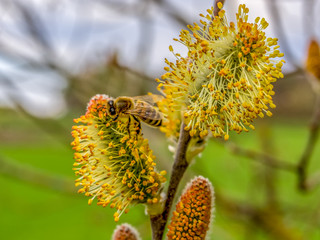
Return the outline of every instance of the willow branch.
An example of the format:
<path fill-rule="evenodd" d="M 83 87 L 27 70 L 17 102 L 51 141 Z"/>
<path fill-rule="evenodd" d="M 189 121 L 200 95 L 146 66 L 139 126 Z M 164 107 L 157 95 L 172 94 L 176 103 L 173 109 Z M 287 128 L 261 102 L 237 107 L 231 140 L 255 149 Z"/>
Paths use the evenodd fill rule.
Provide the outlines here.
<path fill-rule="evenodd" d="M 71 136 L 65 137 L 65 133 L 69 131 L 68 130 L 56 120 L 50 119 L 41 119 L 34 116 L 25 110 L 21 104 L 22 103 L 24 99 L 22 94 L 20 94 L 21 90 L 17 87 L 14 81 L 13 81 L 8 77 L 2 73 L 1 72 L 0 77 L 0 78 L 6 85 L 12 89 L 11 94 L 9 91 L 9 97 L 17 111 L 18 112 L 20 113 L 25 117 L 33 121 L 37 127 L 50 134 L 50 135 L 55 137 L 59 142 L 60 143 L 69 148 L 71 139 Z"/>
<path fill-rule="evenodd" d="M 226 212 L 230 214 L 237 219 L 240 219 L 240 221 L 246 220 L 246 219 L 262 229 L 271 236 L 272 239 L 300 240 L 302 240 L 301 235 L 298 231 L 287 226 L 283 220 L 283 216 L 279 213 L 273 208 L 268 207 L 258 207 L 248 203 L 249 202 L 240 202 L 223 195 L 219 190 L 220 189 L 215 188 L 216 204 L 223 208 Z"/>
<path fill-rule="evenodd" d="M 24 164 L 22 164 L 12 160 L 8 160 L 0 156 L 0 174 L 7 176 L 14 179 L 22 181 L 25 183 L 27 183 L 45 188 L 69 195 L 75 195 L 76 193 L 74 186 L 73 181 L 66 177 L 50 174 L 40 170 Z"/>
<path fill-rule="evenodd" d="M 276 191 L 277 187 L 277 173 L 276 168 L 265 167 L 260 170 L 263 175 L 263 185 L 265 193 L 267 206 L 275 211 L 279 209 L 278 198 L 278 192 Z M 272 131 L 269 125 L 266 125 L 261 127 L 258 133 L 259 135 L 259 139 L 261 142 L 261 149 L 266 153 L 270 154 L 274 154 L 275 150 Z M 270 159 L 264 159 L 268 164 L 269 160 Z M 252 197 L 250 193 L 249 199 L 253 198 Z"/>
<path fill-rule="evenodd" d="M 307 180 L 307 169 L 318 138 L 320 126 L 320 94 L 317 94 L 314 112 L 313 115 L 309 130 L 309 135 L 306 146 L 305 147 L 297 168 L 298 178 L 298 186 L 300 190 L 305 191 L 310 190 L 314 185 L 311 187 L 309 183 L 311 182 Z M 314 184 L 314 181 L 310 181 L 313 182 Z"/>
<path fill-rule="evenodd" d="M 234 154 L 246 157 L 253 160 L 257 161 L 270 167 L 279 169 L 287 171 L 294 172 L 296 171 L 296 166 L 293 164 L 282 161 L 278 159 L 271 155 L 260 152 L 259 152 L 252 150 L 243 148 L 237 145 L 229 140 L 230 141 L 224 142 L 223 141 L 224 146 L 231 152 Z"/>
<path fill-rule="evenodd" d="M 169 185 L 167 192 L 167 196 L 164 207 L 164 211 L 158 215 L 152 215 L 150 216 L 153 238 L 153 240 L 161 240 L 163 235 L 168 218 L 173 202 L 178 186 L 189 164 L 186 159 L 186 155 L 188 144 L 191 138 L 189 132 L 184 129 L 185 127 L 184 123 L 182 123 L 181 126 L 179 140 L 175 156 L 175 160 L 172 168 L 170 180 Z"/>
<path fill-rule="evenodd" d="M 156 82 L 153 77 L 150 76 L 143 72 L 132 68 L 124 65 L 120 63 L 119 62 L 115 53 L 110 60 L 109 63 L 110 65 L 115 67 L 119 69 L 120 70 L 127 72 L 134 75 L 139 78 L 144 79 L 149 82 L 156 84 Z"/>
<path fill-rule="evenodd" d="M 179 24 L 183 26 L 187 26 L 189 24 L 189 20 L 185 18 L 186 17 L 181 14 L 180 14 L 178 10 L 174 5 L 170 3 L 172 1 L 158 0 L 153 0 L 161 9 L 166 14 L 172 19 Z"/>

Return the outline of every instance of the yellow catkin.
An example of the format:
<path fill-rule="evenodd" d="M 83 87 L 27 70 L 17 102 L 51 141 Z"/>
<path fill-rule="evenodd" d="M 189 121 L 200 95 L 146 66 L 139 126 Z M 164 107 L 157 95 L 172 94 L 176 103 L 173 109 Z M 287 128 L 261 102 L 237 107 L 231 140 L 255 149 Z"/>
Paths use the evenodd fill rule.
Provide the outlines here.
<path fill-rule="evenodd" d="M 311 74 L 315 76 L 318 81 L 320 82 L 320 49 L 319 45 L 316 40 L 312 39 L 310 42 L 308 50 L 308 52 L 306 64 L 306 68 Z"/>
<path fill-rule="evenodd" d="M 78 192 L 83 193 L 90 198 L 87 204 L 91 205 L 96 198 L 97 204 L 104 207 L 109 206 L 116 209 L 114 216 L 115 221 L 118 221 L 122 213 L 126 211 L 127 207 L 132 204 L 140 203 L 155 202 L 159 197 L 161 187 L 165 180 L 163 172 L 160 174 L 155 170 L 154 156 L 150 148 L 147 140 L 142 137 L 141 131 L 132 131 L 133 127 L 137 127 L 139 124 L 133 121 L 129 121 L 128 116 L 122 117 L 115 121 L 112 117 L 108 116 L 106 109 L 107 103 L 111 98 L 106 95 L 96 95 L 90 101 L 88 105 L 86 114 L 73 121 L 79 124 L 72 127 L 72 135 L 75 139 L 71 144 L 75 151 L 74 156 L 75 162 L 73 170 L 78 177 L 75 185 L 80 188 Z"/>
<path fill-rule="evenodd" d="M 169 137 L 178 138 L 181 122 L 184 122 L 191 136 L 204 138 L 208 135 L 207 131 L 211 130 L 213 136 L 228 138 L 229 131 L 241 132 L 250 127 L 255 119 L 264 115 L 271 116 L 269 109 L 275 107 L 272 100 L 274 93 L 272 84 L 279 78 L 283 77 L 281 70 L 284 60 L 280 60 L 284 55 L 279 51 L 276 38 L 267 38 L 264 31 L 268 24 L 264 18 L 258 18 L 252 23 L 248 22 L 248 9 L 243 3 L 239 8 L 236 17 L 236 23 L 228 23 L 224 10 L 220 11 L 219 16 L 202 15 L 201 25 L 188 26 L 190 31 L 182 30 L 178 41 L 187 47 L 188 51 L 187 57 L 182 57 L 179 53 L 174 53 L 177 59 L 174 63 L 166 60 L 167 67 L 158 88 L 166 96 L 158 105 L 161 111 L 168 117 L 160 129 Z M 208 13 L 213 13 L 213 9 L 209 9 Z"/>

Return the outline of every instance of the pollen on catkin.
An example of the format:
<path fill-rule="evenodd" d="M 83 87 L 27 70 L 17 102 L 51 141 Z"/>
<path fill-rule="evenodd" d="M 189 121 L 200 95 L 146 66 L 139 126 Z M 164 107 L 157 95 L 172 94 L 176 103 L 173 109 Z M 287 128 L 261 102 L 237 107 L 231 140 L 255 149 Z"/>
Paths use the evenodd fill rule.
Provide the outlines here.
<path fill-rule="evenodd" d="M 112 240 L 139 240 L 140 238 L 138 233 L 136 229 L 130 225 L 125 223 L 126 224 L 119 225 L 115 230 L 112 237 Z"/>
<path fill-rule="evenodd" d="M 173 213 L 171 221 L 168 227 L 168 231 L 167 236 L 169 240 L 174 239 L 183 239 L 202 240 L 206 238 L 210 225 L 213 215 L 214 203 L 213 188 L 209 180 L 199 176 L 194 179 L 188 184 L 176 206 L 176 208 Z"/>
<path fill-rule="evenodd" d="M 211 129 L 213 137 L 223 137 L 227 141 L 230 131 L 238 132 L 248 131 L 248 128 L 254 129 L 252 123 L 255 118 L 273 115 L 269 109 L 276 107 L 271 98 L 274 93 L 272 83 L 283 76 L 281 70 L 284 60 L 279 59 L 284 56 L 279 50 L 276 38 L 266 38 L 264 30 L 269 25 L 264 18 L 256 18 L 254 23 L 248 23 L 248 9 L 243 3 L 239 8 L 236 15 L 237 23 L 228 22 L 225 15 L 225 11 L 221 10 L 217 16 L 213 16 L 213 8 L 207 10 L 207 15 L 200 14 L 201 18 L 200 24 L 188 25 L 189 30 L 182 30 L 178 39 L 174 39 L 187 47 L 189 53 L 184 57 L 178 53 L 174 53 L 171 45 L 169 49 L 176 58 L 175 63 L 165 60 L 168 66 L 164 68 L 166 72 L 160 79 L 156 79 L 159 83 L 158 88 L 166 97 L 158 104 L 160 109 L 168 117 L 161 129 L 168 136 L 178 137 L 180 123 L 184 121 L 186 130 L 190 131 L 190 136 L 206 137 Z"/>
<path fill-rule="evenodd" d="M 73 121 L 80 124 L 72 127 L 72 135 L 75 139 L 71 144 L 75 150 L 74 157 L 75 161 L 73 169 L 75 173 L 79 177 L 76 181 L 76 186 L 80 186 L 79 193 L 83 193 L 90 198 L 87 203 L 91 204 L 97 198 L 97 204 L 104 207 L 109 206 L 116 209 L 114 216 L 115 221 L 118 221 L 121 214 L 128 211 L 128 206 L 132 204 L 143 203 L 153 204 L 159 197 L 159 193 L 162 184 L 165 180 L 164 176 L 156 171 L 155 166 L 154 157 L 148 143 L 148 140 L 143 138 L 140 131 L 136 131 L 139 126 L 138 122 L 129 121 L 130 116 L 120 117 L 116 121 L 108 115 L 106 110 L 107 102 L 112 99 L 106 95 L 96 95 L 90 101 L 88 105 L 86 114 Z"/>
<path fill-rule="evenodd" d="M 320 83 L 320 49 L 319 45 L 316 40 L 312 39 L 310 42 L 308 50 L 308 52 L 306 64 L 306 68 Z"/>

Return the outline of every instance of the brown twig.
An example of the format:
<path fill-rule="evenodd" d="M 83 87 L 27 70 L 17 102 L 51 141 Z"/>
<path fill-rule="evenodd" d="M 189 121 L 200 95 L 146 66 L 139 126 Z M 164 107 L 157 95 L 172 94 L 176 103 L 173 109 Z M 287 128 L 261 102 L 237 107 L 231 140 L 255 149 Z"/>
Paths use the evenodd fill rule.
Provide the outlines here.
<path fill-rule="evenodd" d="M 70 195 L 76 195 L 76 190 L 74 186 L 73 181 L 66 177 L 55 175 L 50 174 L 40 170 L 34 168 L 30 166 L 19 163 L 12 160 L 8 160 L 0 156 L 0 173 L 7 176 L 21 181 L 35 185 L 59 192 Z"/>
<path fill-rule="evenodd" d="M 235 200 L 223 195 L 219 190 L 220 189 L 215 188 L 216 204 L 220 206 L 224 210 L 229 213 L 237 219 L 241 219 L 241 221 L 248 220 L 265 231 L 267 233 L 274 239 L 299 240 L 303 239 L 302 238 L 300 233 L 294 229 L 289 228 L 283 221 L 283 216 L 274 209 L 269 207 L 258 207 L 248 203 L 249 202 L 242 202 Z"/>
<path fill-rule="evenodd" d="M 185 171 L 189 165 L 186 159 L 186 153 L 189 142 L 191 138 L 189 132 L 184 129 L 186 125 L 182 124 L 181 126 L 179 140 L 175 156 L 175 160 L 172 169 L 171 176 L 167 193 L 167 197 L 165 203 L 164 211 L 158 215 L 152 215 L 150 216 L 153 238 L 153 240 L 161 240 L 163 235 L 168 218 L 173 202 L 176 191 Z"/>
<path fill-rule="evenodd" d="M 303 191 L 311 190 L 314 186 L 314 182 L 316 181 L 312 181 L 313 183 L 311 187 L 310 185 L 310 181 L 307 180 L 307 168 L 309 164 L 310 160 L 318 138 L 320 126 L 320 94 L 317 94 L 316 99 L 315 107 L 313 115 L 310 126 L 309 135 L 306 146 L 305 146 L 304 150 L 297 167 L 298 181 L 298 188 Z"/>
<path fill-rule="evenodd" d="M 3 73 L 1 73 L 0 76 L 0 80 L 6 84 L 6 85 L 12 89 L 12 90 L 9 94 L 9 98 L 12 102 L 17 111 L 18 112 L 28 119 L 29 119 L 35 123 L 35 126 L 50 134 L 50 135 L 55 137 L 58 141 L 69 149 L 71 140 L 71 135 L 68 137 L 65 136 L 65 133 L 69 131 L 61 124 L 56 120 L 52 119 L 44 119 L 38 118 L 34 116 L 24 109 L 22 105 L 21 106 L 21 102 L 23 102 L 23 95 L 22 95 L 20 90 L 16 85 L 14 81 L 13 81 L 7 76 Z"/>
<path fill-rule="evenodd" d="M 250 159 L 255 160 L 270 167 L 279 169 L 292 172 L 294 173 L 296 170 L 296 166 L 293 164 L 283 161 L 280 160 L 271 155 L 263 153 L 248 149 L 243 148 L 228 140 L 227 142 L 223 141 L 225 142 L 220 141 L 220 143 L 223 143 L 226 148 L 234 154 L 246 157 Z"/>
<path fill-rule="evenodd" d="M 266 205 L 270 208 L 272 208 L 274 212 L 275 211 L 279 208 L 277 190 L 276 192 L 277 180 L 277 173 L 276 168 L 265 167 L 261 169 L 260 173 L 262 173 L 263 177 L 263 181 L 266 199 Z M 259 139 L 261 143 L 261 149 L 265 152 L 269 154 L 273 154 L 275 150 L 273 143 L 274 135 L 273 137 L 272 131 L 269 125 L 265 124 L 259 129 L 258 135 L 259 133 Z M 265 159 L 266 163 L 268 163 L 268 159 Z"/>
<path fill-rule="evenodd" d="M 134 75 L 139 78 L 144 79 L 149 82 L 154 84 L 158 83 L 154 80 L 154 78 L 141 71 L 135 69 L 131 67 L 126 66 L 120 63 L 119 63 L 117 59 L 116 59 L 112 61 L 112 65 L 121 70 L 129 73 Z"/>
<path fill-rule="evenodd" d="M 152 0 L 156 3 L 155 4 L 159 5 L 164 12 L 172 19 L 176 22 L 183 26 L 187 26 L 190 22 L 181 14 L 179 14 L 179 10 L 172 4 L 171 5 L 171 1 L 159 0 Z"/>

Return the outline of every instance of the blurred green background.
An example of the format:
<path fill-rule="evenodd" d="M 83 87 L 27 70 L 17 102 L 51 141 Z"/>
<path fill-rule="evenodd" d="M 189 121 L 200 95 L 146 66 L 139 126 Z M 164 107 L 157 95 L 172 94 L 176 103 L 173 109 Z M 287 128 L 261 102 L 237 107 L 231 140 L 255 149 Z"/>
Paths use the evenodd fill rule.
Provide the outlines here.
<path fill-rule="evenodd" d="M 175 44 L 171 39 L 178 36 L 179 30 L 198 19 L 197 15 L 211 6 L 212 1 L 94 1 L 84 1 L 80 3 L 71 3 L 67 1 L 14 1 L 0 1 L 2 8 L 0 47 L 0 198 L 0 239 L 14 240 L 19 239 L 110 239 L 116 225 L 112 216 L 115 210 L 94 205 L 88 206 L 86 197 L 77 193 L 73 184 L 75 177 L 72 170 L 73 154 L 70 144 L 73 119 L 85 113 L 86 104 L 90 97 L 98 93 L 105 93 L 115 97 L 120 95 L 135 96 L 151 92 L 156 93 L 156 78 L 162 74 L 164 56 L 173 59 L 168 50 L 168 44 Z M 184 177 L 179 192 L 194 175 L 203 175 L 211 180 L 216 191 L 216 216 L 211 228 L 211 239 L 234 240 L 286 239 L 291 240 L 300 239 L 315 240 L 320 239 L 320 191 L 316 184 L 312 191 L 299 190 L 297 170 L 290 167 L 298 163 L 306 146 L 309 135 L 309 126 L 315 106 L 315 95 L 305 75 L 303 64 L 309 39 L 318 35 L 314 13 L 320 8 L 316 1 L 226 1 L 226 12 L 233 14 L 239 2 L 246 2 L 254 16 L 265 16 L 270 23 L 269 34 L 280 38 L 281 49 L 286 55 L 285 77 L 275 84 L 275 102 L 277 106 L 273 118 L 258 120 L 255 125 L 257 130 L 239 135 L 231 134 L 227 143 L 212 139 L 202 154 L 190 167 Z M 168 150 L 168 143 L 163 134 L 144 125 L 142 129 L 157 157 L 157 168 L 171 173 L 172 155 Z M 128 214 L 121 216 L 119 223 L 127 222 L 136 227 L 143 239 L 151 239 L 150 224 L 142 206 L 135 206 Z M 320 141 L 315 144 L 307 170 L 308 177 L 318 178 L 320 166 Z M 267 153 L 281 162 L 281 166 L 274 166 L 272 160 L 262 154 L 257 157 L 254 153 Z M 174 49 L 186 51 L 177 45 Z"/>
<path fill-rule="evenodd" d="M 1 128 L 1 139 L 5 140 L 1 145 L 1 202 L 1 235 L 6 239 L 67 239 L 82 239 L 95 238 L 110 239 L 116 225 L 112 216 L 115 210 L 94 205 L 87 205 L 87 198 L 77 193 L 71 182 L 75 179 L 72 169 L 73 153 L 69 147 L 50 135 L 46 133 L 30 120 L 16 117 L 16 112 L 1 110 Z M 273 169 L 244 157 L 235 156 L 228 151 L 218 142 L 210 141 L 201 158 L 197 159 L 185 175 L 180 188 L 195 175 L 202 175 L 210 179 L 217 190 L 225 197 L 263 209 L 266 204 L 275 204 L 286 229 L 303 235 L 305 239 L 318 239 L 320 235 L 319 224 L 319 201 L 320 193 L 318 188 L 310 193 L 302 193 L 297 190 L 297 179 L 294 173 Z M 217 201 L 216 208 L 216 217 L 212 226 L 211 239 L 249 239 L 277 239 L 257 223 L 245 214 L 230 211 Z M 308 132 L 303 120 L 295 122 L 284 119 L 268 121 L 269 130 L 272 137 L 273 150 L 282 159 L 294 163 L 303 150 Z M 128 222 L 137 228 L 144 239 L 150 239 L 150 226 L 142 205 L 130 209 L 129 213 L 121 217 L 120 222 Z M 159 169 L 169 169 L 172 157 L 167 148 L 165 139 L 160 133 L 146 131 L 145 136 L 156 136 L 157 141 L 150 141 L 159 162 L 157 164 Z M 243 147 L 257 150 L 261 148 L 261 137 L 259 130 L 241 135 L 232 135 L 232 141 L 240 143 Z M 318 144 L 313 157 L 309 172 L 315 172 L 320 168 L 319 163 L 320 149 Z M 272 203 L 268 190 L 268 173 L 275 177 L 273 197 L 277 203 Z M 68 116 L 61 120 L 61 124 L 70 128 L 72 124 L 72 118 Z M 265 123 L 260 122 L 256 128 L 266 127 Z M 68 130 L 63 138 L 71 139 Z M 300 239 L 291 237 L 285 239 Z"/>

